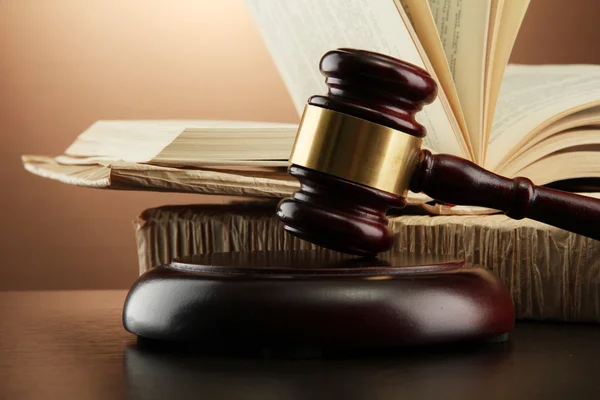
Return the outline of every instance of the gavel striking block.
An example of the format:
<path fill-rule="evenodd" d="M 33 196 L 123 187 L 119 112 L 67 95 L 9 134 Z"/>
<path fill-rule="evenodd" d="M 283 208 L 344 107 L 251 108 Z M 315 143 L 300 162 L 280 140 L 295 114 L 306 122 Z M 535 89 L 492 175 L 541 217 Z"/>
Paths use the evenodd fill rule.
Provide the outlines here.
<path fill-rule="evenodd" d="M 375 258 L 356 257 L 326 250 L 234 252 L 203 254 L 180 258 L 169 264 L 151 269 L 140 276 L 128 293 L 123 312 L 123 324 L 126 330 L 150 341 L 186 343 L 194 342 L 210 349 L 256 348 L 281 349 L 290 356 L 299 349 L 311 348 L 313 354 L 329 348 L 384 347 L 437 344 L 464 341 L 507 341 L 507 333 L 514 327 L 514 311 L 510 295 L 505 286 L 489 270 L 467 265 L 462 260 L 440 255 L 420 255 L 390 252 Z"/>
<path fill-rule="evenodd" d="M 409 253 L 386 253 L 376 257 L 356 257 L 349 255 L 374 256 L 391 248 L 393 240 L 386 215 L 390 208 L 404 208 L 408 191 L 421 192 L 445 203 L 491 207 L 505 212 L 514 219 L 527 217 L 600 239 L 600 201 L 533 185 L 527 178 L 507 179 L 489 172 L 471 162 L 450 155 L 434 154 L 420 147 L 426 129 L 415 120 L 415 114 L 437 97 L 437 83 L 422 69 L 387 56 L 359 50 L 341 49 L 326 53 L 319 64 L 329 89 L 327 94 L 309 98 L 290 158 L 289 173 L 300 181 L 300 190 L 278 204 L 277 213 L 288 232 L 328 249 L 309 251 L 230 252 L 183 257 L 145 272 L 132 287 L 124 304 L 123 327 L 143 339 L 172 342 L 196 341 L 211 347 L 251 346 L 270 347 L 402 346 L 477 340 L 505 340 L 515 321 L 512 300 L 507 288 L 491 271 L 438 255 L 423 258 Z"/>
<path fill-rule="evenodd" d="M 290 198 L 282 199 L 276 211 L 287 232 L 331 250 L 362 256 L 373 256 L 391 248 L 393 240 L 386 215 L 389 208 L 404 208 L 408 191 L 421 192 L 440 202 L 458 205 L 480 206 L 500 210 L 513 219 L 529 218 L 600 240 L 600 200 L 535 185 L 525 177 L 509 179 L 490 172 L 467 160 L 452 155 L 434 154 L 421 148 L 422 139 L 426 134 L 425 128 L 416 121 L 415 114 L 437 97 L 437 84 L 426 71 L 413 65 L 378 53 L 352 49 L 339 49 L 326 53 L 321 59 L 320 70 L 325 77 L 328 94 L 311 96 L 308 100 L 291 154 L 289 174 L 297 178 L 301 186 Z"/>

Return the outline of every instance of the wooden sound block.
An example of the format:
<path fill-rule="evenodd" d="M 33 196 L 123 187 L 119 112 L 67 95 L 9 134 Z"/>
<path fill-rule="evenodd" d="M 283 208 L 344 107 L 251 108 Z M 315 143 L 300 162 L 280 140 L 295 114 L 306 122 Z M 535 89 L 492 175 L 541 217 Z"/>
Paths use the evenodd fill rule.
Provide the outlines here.
<path fill-rule="evenodd" d="M 126 330 L 143 338 L 167 341 L 187 341 L 240 346 L 296 346 L 305 347 L 390 346 L 440 343 L 500 337 L 512 329 L 514 322 L 513 304 L 505 286 L 488 270 L 465 266 L 463 261 L 436 256 L 420 257 L 408 254 L 396 254 L 380 258 L 357 258 L 332 251 L 301 251 L 217 253 L 183 258 L 164 266 L 154 268 L 141 275 L 129 292 L 124 306 L 123 321 Z"/>

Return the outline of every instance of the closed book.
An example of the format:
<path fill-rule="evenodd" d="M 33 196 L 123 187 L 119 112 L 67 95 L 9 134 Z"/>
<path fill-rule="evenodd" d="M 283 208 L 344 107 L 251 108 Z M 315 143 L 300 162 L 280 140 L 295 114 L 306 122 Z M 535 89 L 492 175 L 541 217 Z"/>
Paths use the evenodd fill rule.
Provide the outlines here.
<path fill-rule="evenodd" d="M 600 242 L 531 220 L 512 220 L 503 215 L 466 216 L 462 215 L 423 215 L 406 213 L 402 215 L 390 215 L 390 226 L 395 234 L 395 243 L 391 251 L 421 254 L 442 254 L 464 259 L 467 263 L 491 270 L 507 285 L 513 299 L 518 320 L 548 320 L 578 322 L 600 322 Z M 205 253 L 262 250 L 306 249 L 327 251 L 286 233 L 275 214 L 276 202 L 263 201 L 213 205 L 166 206 L 144 210 L 134 223 L 139 257 L 139 272 L 143 273 L 153 267 L 171 262 L 176 257 Z"/>

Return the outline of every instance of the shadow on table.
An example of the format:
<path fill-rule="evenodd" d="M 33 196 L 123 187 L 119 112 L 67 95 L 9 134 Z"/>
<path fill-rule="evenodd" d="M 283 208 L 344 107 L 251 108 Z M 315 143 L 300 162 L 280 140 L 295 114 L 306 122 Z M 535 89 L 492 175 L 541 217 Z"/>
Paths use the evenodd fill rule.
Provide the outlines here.
<path fill-rule="evenodd" d="M 144 340 L 139 341 L 127 347 L 124 353 L 125 373 L 130 395 L 134 398 L 177 398 L 189 396 L 211 398 L 299 399 L 326 398 L 344 399 L 353 398 L 375 398 L 386 397 L 429 398 L 441 396 L 445 398 L 464 397 L 466 392 L 481 399 L 498 383 L 496 377 L 511 355 L 511 342 L 487 343 L 467 343 L 424 347 L 367 349 L 363 348 L 315 350 L 311 349 L 268 349 L 240 349 L 233 346 L 227 347 L 176 345 Z"/>
<path fill-rule="evenodd" d="M 144 399 L 194 398 L 311 399 L 318 398 L 341 399 L 419 398 L 428 399 L 542 399 L 597 399 L 600 392 L 600 379 L 596 378 L 600 365 L 600 329 L 599 325 L 552 323 L 520 323 L 510 334 L 509 342 L 491 343 L 467 343 L 429 347 L 362 349 L 329 349 L 316 358 L 316 351 L 308 349 L 278 357 L 277 351 L 268 352 L 267 358 L 262 350 L 237 349 L 232 344 L 226 349 L 214 346 L 194 347 L 142 341 L 124 348 L 125 375 L 129 397 Z"/>

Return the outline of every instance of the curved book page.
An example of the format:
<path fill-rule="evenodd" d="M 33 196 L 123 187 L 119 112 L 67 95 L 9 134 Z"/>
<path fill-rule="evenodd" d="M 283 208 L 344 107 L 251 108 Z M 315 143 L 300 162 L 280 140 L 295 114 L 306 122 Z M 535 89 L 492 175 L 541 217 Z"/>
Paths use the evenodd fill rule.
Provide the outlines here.
<path fill-rule="evenodd" d="M 538 66 L 510 65 L 507 69 L 498 102 L 497 110 L 490 138 L 486 167 L 493 171 L 511 157 L 543 128 L 568 115 L 600 104 L 600 66 L 592 65 L 548 65 Z"/>
<path fill-rule="evenodd" d="M 142 190 L 146 191 L 192 193 L 280 199 L 291 195 L 300 188 L 299 182 L 287 173 L 286 168 L 262 167 L 251 167 L 246 164 L 241 168 L 235 165 L 220 165 L 186 168 L 181 168 L 112 160 L 101 160 L 69 159 L 68 156 L 54 157 L 23 155 L 22 160 L 25 169 L 35 175 L 70 185 L 92 188 L 118 190 Z M 409 192 L 406 199 L 408 205 L 420 205 L 433 200 L 424 194 Z"/>
<path fill-rule="evenodd" d="M 420 43 L 427 55 L 437 76 L 438 81 L 447 97 L 449 103 L 456 118 L 472 158 L 474 158 L 466 123 L 461 105 L 453 78 L 436 25 L 431 9 L 427 1 L 419 0 L 394 0 L 401 4 L 414 30 L 418 37 Z"/>
<path fill-rule="evenodd" d="M 580 148 L 569 149 L 549 155 L 531 164 L 518 172 L 519 175 L 523 175 L 528 177 L 533 181 L 540 185 L 544 185 L 558 181 L 565 180 L 583 178 L 597 178 L 600 174 L 600 157 L 598 157 L 600 150 L 600 146 L 597 145 L 592 147 L 584 146 Z M 584 193 L 591 196 L 594 194 Z"/>
<path fill-rule="evenodd" d="M 418 50 L 407 24 L 410 25 L 402 7 L 398 7 L 393 0 L 355 0 L 335 1 L 313 0 L 294 1 L 290 0 L 245 0 L 266 45 L 300 115 L 309 97 L 327 91 L 324 79 L 318 68 L 321 57 L 329 50 L 345 47 L 374 51 L 407 61 L 435 74 L 426 55 Z M 467 148 L 462 140 L 462 134 L 449 104 L 444 94 L 440 93 L 437 99 L 418 113 L 417 119 L 427 130 L 424 146 L 436 152 L 442 152 L 469 157 Z"/>
<path fill-rule="evenodd" d="M 483 160 L 484 116 L 484 94 L 486 71 L 486 65 L 491 8 L 491 0 L 428 0 L 454 82 L 466 123 L 468 135 L 472 146 L 476 163 L 481 164 Z"/>
<path fill-rule="evenodd" d="M 487 154 L 491 131 L 496 109 L 497 101 L 506 68 L 518 33 L 525 15 L 530 4 L 530 0 L 493 0 L 492 6 L 493 20 L 493 31 L 489 51 L 485 93 L 484 136 L 482 142 L 483 146 L 484 163 Z"/>
<path fill-rule="evenodd" d="M 556 180 L 557 173 L 563 176 L 567 174 L 571 175 L 569 179 L 578 178 L 586 176 L 594 177 L 599 175 L 588 175 L 600 166 L 600 155 L 596 157 L 597 162 L 591 164 L 592 168 L 590 170 L 582 172 L 582 169 L 588 169 L 588 165 L 584 165 L 583 160 L 576 158 L 576 154 L 584 150 L 588 152 L 596 152 L 600 150 L 600 130 L 596 129 L 583 128 L 564 131 L 549 137 L 542 141 L 537 143 L 527 152 L 516 157 L 505 167 L 496 171 L 500 174 L 509 177 L 513 177 L 524 174 L 527 174 L 527 170 L 531 171 L 533 167 L 542 174 L 534 176 L 526 175 L 537 184 L 546 184 Z M 539 162 L 546 163 L 548 159 L 556 159 L 554 157 L 560 154 L 570 154 L 577 162 L 568 162 L 564 164 L 555 164 L 549 165 L 547 169 L 537 168 L 534 165 Z M 577 176 L 581 173 L 585 175 Z"/>
<path fill-rule="evenodd" d="M 537 159 L 538 146 L 545 146 L 549 140 L 554 140 L 555 135 L 562 137 L 558 140 L 563 148 L 571 147 L 579 144 L 579 138 L 576 132 L 585 132 L 586 137 L 591 134 L 600 142 L 600 106 L 588 108 L 581 111 L 569 114 L 535 130 L 535 133 L 525 144 L 515 151 L 509 159 L 505 159 L 497 168 L 497 173 L 503 173 L 504 168 L 514 169 L 513 163 L 515 159 L 527 160 L 531 163 Z"/>

